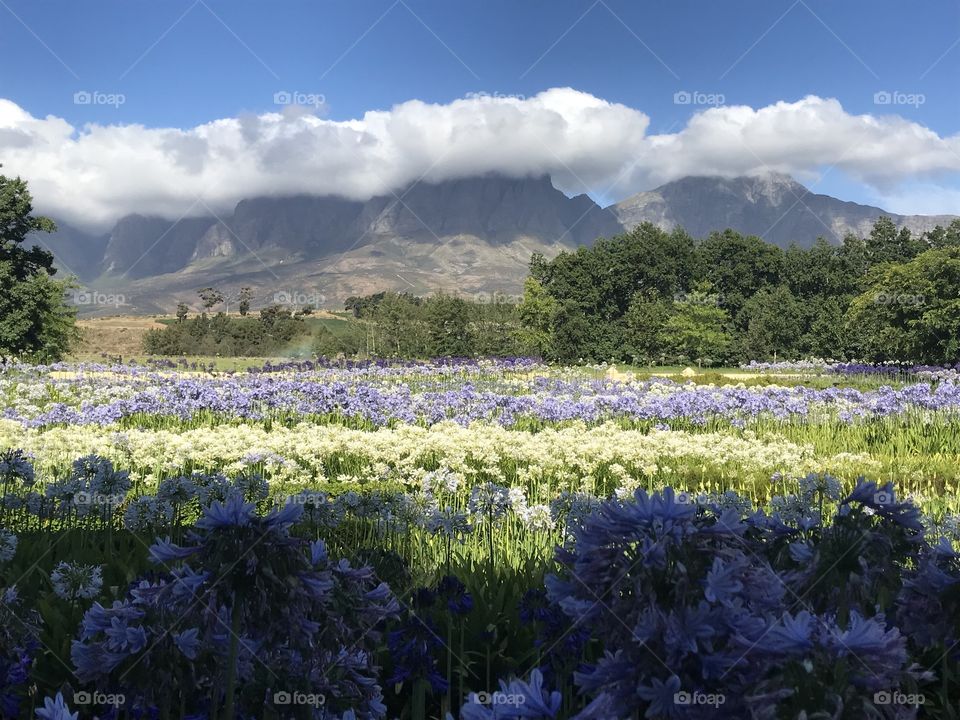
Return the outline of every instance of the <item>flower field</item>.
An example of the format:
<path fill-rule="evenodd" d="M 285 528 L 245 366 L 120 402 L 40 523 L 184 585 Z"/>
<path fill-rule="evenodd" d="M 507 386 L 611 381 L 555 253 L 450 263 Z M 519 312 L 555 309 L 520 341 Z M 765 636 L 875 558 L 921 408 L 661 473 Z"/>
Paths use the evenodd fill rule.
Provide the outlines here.
<path fill-rule="evenodd" d="M 1 611 L 0 716 L 172 718 L 596 718 L 955 718 L 960 686 L 960 560 L 954 551 L 960 536 L 960 384 L 951 370 L 920 368 L 873 373 L 863 367 L 810 364 L 752 366 L 740 381 L 636 375 L 603 368 L 559 368 L 521 359 L 424 363 L 290 363 L 228 373 L 173 365 L 10 365 L 0 371 Z"/>

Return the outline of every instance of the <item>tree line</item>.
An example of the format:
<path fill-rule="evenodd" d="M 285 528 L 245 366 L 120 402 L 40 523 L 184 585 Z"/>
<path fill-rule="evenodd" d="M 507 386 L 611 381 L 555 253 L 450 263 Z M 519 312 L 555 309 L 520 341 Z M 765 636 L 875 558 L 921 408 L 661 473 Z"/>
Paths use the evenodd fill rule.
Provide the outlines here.
<path fill-rule="evenodd" d="M 262 309 L 255 315 L 249 315 L 249 307 L 240 306 L 240 317 L 209 312 L 225 298 L 216 288 L 204 288 L 198 291 L 204 311 L 191 317 L 185 304 L 178 308 L 177 321 L 147 333 L 143 344 L 147 353 L 166 355 L 274 356 L 280 355 L 365 356 L 408 358 L 455 356 L 512 356 L 536 352 L 536 346 L 524 342 L 517 306 L 496 295 L 487 303 L 478 303 L 447 294 L 420 297 L 405 293 L 382 292 L 366 296 L 349 298 L 344 305 L 350 313 L 348 318 L 315 317 L 312 306 L 294 308 L 273 304 Z"/>
<path fill-rule="evenodd" d="M 669 233 L 647 222 L 626 234 L 598 241 L 593 247 L 562 253 L 550 260 L 534 256 L 518 314 L 543 356 L 558 362 L 612 360 L 642 364 L 728 364 L 741 361 L 812 357 L 936 363 L 957 362 L 960 331 L 960 221 L 917 235 L 885 218 L 879 218 L 866 238 L 849 235 L 837 246 L 819 238 L 809 249 L 793 245 L 785 250 L 760 239 L 730 230 L 715 232 L 698 243 L 680 228 Z"/>

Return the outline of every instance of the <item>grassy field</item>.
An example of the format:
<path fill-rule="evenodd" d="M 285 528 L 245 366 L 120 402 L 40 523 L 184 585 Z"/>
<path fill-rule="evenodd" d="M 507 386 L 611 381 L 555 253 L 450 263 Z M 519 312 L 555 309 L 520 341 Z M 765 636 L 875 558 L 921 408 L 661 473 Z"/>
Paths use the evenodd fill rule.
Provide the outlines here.
<path fill-rule="evenodd" d="M 178 321 L 174 315 L 139 316 L 123 315 L 121 316 L 79 319 L 77 324 L 81 332 L 81 341 L 67 359 L 73 361 L 92 361 L 99 362 L 108 359 L 142 363 L 151 358 L 144 353 L 143 340 L 149 330 L 160 329 Z M 214 356 L 198 356 L 189 358 L 190 362 L 205 366 L 212 364 L 219 370 L 234 370 L 261 365 L 267 361 L 280 362 L 291 357 L 248 357 L 226 358 Z M 335 332 L 347 326 L 351 321 L 350 313 L 336 313 L 320 310 L 305 318 L 305 323 L 312 330 L 322 326 Z M 240 317 L 239 313 L 227 313 L 232 317 Z"/>

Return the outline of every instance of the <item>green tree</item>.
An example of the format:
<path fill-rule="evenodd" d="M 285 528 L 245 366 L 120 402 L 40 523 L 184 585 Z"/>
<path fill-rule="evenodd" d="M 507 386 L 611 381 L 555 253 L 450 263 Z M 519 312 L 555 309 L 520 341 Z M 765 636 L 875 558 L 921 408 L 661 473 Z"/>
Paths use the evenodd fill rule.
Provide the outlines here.
<path fill-rule="evenodd" d="M 79 336 L 75 323 L 75 310 L 65 302 L 65 293 L 75 285 L 70 281 L 53 280 L 55 272 L 52 254 L 36 245 L 26 248 L 24 244 L 31 232 L 51 232 L 57 228 L 49 218 L 33 216 L 32 199 L 25 181 L 0 175 L 0 302 L 0 357 L 11 355 L 44 362 L 56 360 L 62 357 Z"/>
<path fill-rule="evenodd" d="M 852 244 L 848 247 L 831 245 L 824 238 L 818 238 L 810 249 L 803 249 L 793 244 L 785 253 L 783 278 L 793 295 L 800 299 L 808 299 L 844 296 L 850 297 L 860 291 L 860 284 L 866 271 L 866 264 L 860 264 L 859 268 L 854 261 Z M 854 237 L 845 242 L 850 243 L 860 240 Z"/>
<path fill-rule="evenodd" d="M 486 301 L 470 303 L 472 319 L 471 324 L 471 333 L 475 354 L 483 356 L 514 356 L 524 353 L 523 338 L 519 325 L 518 304 L 510 301 L 503 295 L 495 293 Z"/>
<path fill-rule="evenodd" d="M 797 357 L 804 324 L 801 304 L 786 286 L 781 285 L 774 288 L 764 288 L 755 294 L 745 303 L 742 312 L 745 329 L 741 336 L 741 354 L 743 359 L 768 360 L 773 358 L 792 359 Z"/>
<path fill-rule="evenodd" d="M 470 316 L 467 304 L 463 299 L 445 294 L 438 294 L 425 302 L 424 316 L 427 336 L 427 351 L 433 357 L 467 356 L 472 354 L 472 345 L 469 327 Z"/>
<path fill-rule="evenodd" d="M 924 235 L 923 242 L 924 247 L 931 249 L 942 249 L 948 247 L 960 246 L 960 219 L 952 221 L 949 226 L 945 228 L 938 226 Z"/>
<path fill-rule="evenodd" d="M 663 336 L 667 321 L 672 313 L 672 303 L 662 299 L 657 294 L 648 292 L 637 292 L 624 317 L 624 332 L 625 344 L 630 351 L 634 362 L 646 364 L 655 364 L 662 359 L 666 352 Z"/>
<path fill-rule="evenodd" d="M 872 275 L 867 290 L 853 300 L 847 315 L 848 328 L 858 334 L 868 357 L 875 360 L 893 359 L 903 362 L 935 363 L 956 362 L 960 357 L 960 247 L 950 247 L 926 251 L 907 263 L 880 265 Z"/>
<path fill-rule="evenodd" d="M 896 226 L 889 217 L 882 216 L 875 223 L 869 235 L 865 240 L 868 261 L 873 265 L 888 262 L 898 263 L 907 261 L 915 257 L 924 249 L 922 243 L 911 235 L 911 231 L 905 227 L 898 230 Z"/>
<path fill-rule="evenodd" d="M 546 358 L 554 357 L 553 328 L 558 309 L 558 302 L 543 286 L 539 280 L 532 274 L 525 280 L 523 297 L 517 309 L 522 330 L 521 334 L 524 344 L 531 348 L 534 352 Z"/>
<path fill-rule="evenodd" d="M 713 233 L 697 248 L 697 281 L 707 281 L 715 292 L 723 298 L 724 306 L 737 321 L 736 326 L 742 330 L 744 323 L 739 317 L 740 311 L 748 299 L 762 288 L 780 283 L 784 267 L 784 254 L 781 249 L 755 236 L 745 236 L 730 229 Z"/>
<path fill-rule="evenodd" d="M 253 297 L 253 290 L 249 287 L 242 287 L 239 292 L 238 297 L 238 307 L 240 315 L 244 317 L 248 315 Z"/>
<path fill-rule="evenodd" d="M 732 344 L 732 338 L 728 330 L 730 323 L 730 317 L 726 310 L 717 304 L 717 296 L 701 290 L 692 292 L 680 300 L 674 302 L 674 311 L 664 324 L 663 335 L 665 346 L 678 358 L 692 360 L 701 365 L 717 365 L 728 359 Z"/>
<path fill-rule="evenodd" d="M 390 292 L 385 294 L 372 311 L 372 316 L 380 336 L 378 351 L 381 356 L 409 356 L 425 354 L 422 342 L 418 343 L 416 328 L 418 308 L 404 295 Z"/>
<path fill-rule="evenodd" d="M 224 300 L 224 295 L 218 290 L 212 287 L 207 287 L 198 290 L 197 292 L 202 304 L 204 310 L 209 310 Z"/>
<path fill-rule="evenodd" d="M 855 334 L 845 327 L 845 315 L 849 303 L 842 299 L 828 296 L 809 306 L 812 312 L 808 313 L 809 322 L 807 331 L 801 339 L 800 348 L 802 356 L 829 359 L 847 359 L 860 356 L 859 347 Z"/>
<path fill-rule="evenodd" d="M 599 356 L 595 353 L 596 343 L 596 322 L 590 317 L 572 301 L 567 301 L 558 305 L 554 318 L 552 342 L 552 358 L 565 362 L 579 362 L 585 359 Z"/>
<path fill-rule="evenodd" d="M 177 306 L 176 315 L 178 322 L 183 323 L 187 318 L 189 312 L 189 308 L 186 304 L 181 302 Z"/>

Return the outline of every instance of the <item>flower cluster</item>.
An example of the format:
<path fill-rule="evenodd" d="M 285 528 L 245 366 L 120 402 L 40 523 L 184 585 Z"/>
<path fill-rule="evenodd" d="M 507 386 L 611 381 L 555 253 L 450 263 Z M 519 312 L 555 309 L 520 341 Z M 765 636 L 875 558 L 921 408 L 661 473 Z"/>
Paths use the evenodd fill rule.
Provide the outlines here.
<path fill-rule="evenodd" d="M 410 603 L 399 626 L 388 634 L 387 642 L 395 670 L 387 683 L 395 686 L 404 683 L 415 684 L 418 680 L 426 683 L 434 693 L 447 691 L 451 680 L 440 671 L 439 656 L 443 650 L 450 650 L 442 639 L 444 631 L 441 626 L 445 619 L 465 617 L 473 610 L 474 602 L 465 585 L 456 577 L 448 575 L 441 578 L 433 588 L 421 587 L 413 591 Z"/>
<path fill-rule="evenodd" d="M 548 598 L 572 622 L 587 629 L 604 650 L 601 657 L 584 665 L 573 677 L 589 703 L 576 717 L 582 720 L 621 718 L 637 712 L 648 717 L 807 717 L 861 718 L 875 711 L 874 694 L 891 691 L 914 692 L 933 675 L 912 663 L 910 640 L 920 621 L 895 624 L 905 606 L 940 611 L 947 639 L 956 635 L 955 619 L 946 620 L 938 603 L 945 587 L 960 577 L 943 569 L 957 557 L 930 549 L 922 553 L 923 533 L 915 507 L 896 500 L 891 487 L 862 481 L 850 496 L 838 501 L 834 521 L 825 527 L 816 516 L 790 522 L 778 514 L 750 513 L 684 502 L 670 489 L 651 495 L 640 489 L 630 501 L 607 501 L 574 532 L 574 542 L 557 553 L 565 572 L 547 579 Z M 830 478 L 806 478 L 804 492 L 834 492 Z M 921 559 L 917 573 L 890 573 L 896 558 L 909 567 Z M 690 697 L 713 699 L 712 707 L 690 706 Z"/>
<path fill-rule="evenodd" d="M 18 483 L 28 487 L 33 485 L 35 481 L 35 474 L 33 465 L 29 458 L 22 450 L 14 449 L 7 449 L 0 453 L 0 482 L 5 486 L 9 483 Z"/>
<path fill-rule="evenodd" d="M 13 718 L 18 717 L 27 697 L 31 679 L 29 675 L 40 647 L 39 637 L 41 621 L 38 613 L 26 605 L 21 599 L 15 587 L 0 588 L 0 716 Z"/>
<path fill-rule="evenodd" d="M 102 566 L 92 566 L 62 561 L 58 564 L 51 574 L 51 581 L 55 594 L 62 599 L 73 601 L 84 599 L 95 599 L 100 593 L 103 585 Z"/>
<path fill-rule="evenodd" d="M 198 712 L 210 710 L 210 698 L 222 697 L 227 717 L 234 710 L 259 717 L 278 691 L 326 698 L 324 718 L 351 710 L 372 719 L 385 713 L 374 657 L 380 638 L 379 626 L 399 609 L 387 585 L 378 582 L 370 568 L 330 559 L 324 544 L 318 540 L 307 547 L 289 531 L 302 514 L 302 508 L 291 504 L 262 516 L 237 492 L 208 506 L 183 546 L 159 539 L 151 549 L 151 558 L 167 571 L 161 578 L 144 578 L 134 585 L 128 598 L 107 608 L 96 603 L 87 613 L 72 653 L 78 679 L 122 692 L 132 708 L 163 714 L 176 707 Z"/>
<path fill-rule="evenodd" d="M 32 428 L 59 425 L 108 425 L 146 415 L 182 422 L 202 415 L 258 421 L 285 415 L 331 419 L 380 427 L 398 422 L 432 424 L 450 419 L 465 425 L 481 419 L 511 427 L 529 422 L 560 423 L 576 420 L 591 424 L 617 419 L 669 422 L 690 419 L 699 423 L 715 418 L 738 422 L 766 416 L 804 420 L 822 410 L 849 409 L 851 418 L 902 415 L 920 410 L 939 410 L 955 413 L 960 405 L 960 385 L 956 368 L 910 368 L 814 363 L 762 363 L 745 366 L 751 372 L 860 375 L 882 373 L 913 383 L 901 388 L 885 387 L 864 391 L 848 388 L 714 386 L 680 383 L 662 378 L 630 382 L 537 366 L 522 368 L 500 364 L 475 365 L 467 372 L 441 364 L 356 368 L 287 368 L 260 373 L 199 375 L 174 372 L 147 372 L 142 368 L 119 366 L 92 378 L 82 369 L 68 367 L 53 377 L 50 368 L 19 366 L 0 372 L 0 396 L 6 384 L 18 388 L 13 404 L 0 415 Z"/>

